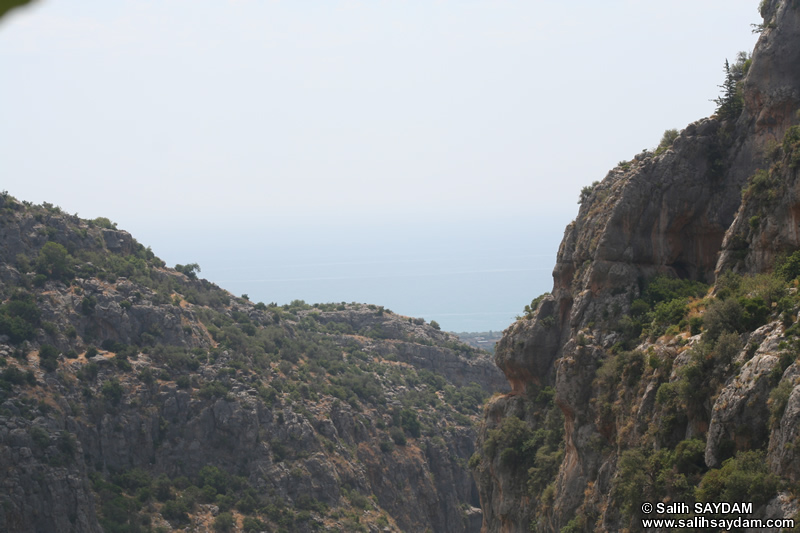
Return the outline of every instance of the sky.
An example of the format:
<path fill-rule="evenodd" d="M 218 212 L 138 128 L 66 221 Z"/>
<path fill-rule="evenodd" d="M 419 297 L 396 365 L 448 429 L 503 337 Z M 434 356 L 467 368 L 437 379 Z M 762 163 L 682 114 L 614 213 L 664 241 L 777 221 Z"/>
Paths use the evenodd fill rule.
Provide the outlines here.
<path fill-rule="evenodd" d="M 68 1 L 42 0 L 0 20 L 0 187 L 20 199 L 50 202 L 85 218 L 108 216 L 171 264 L 199 262 L 204 276 L 232 291 L 286 304 L 292 291 L 308 301 L 370 301 L 405 314 L 425 313 L 449 328 L 503 329 L 531 298 L 553 286 L 550 274 L 564 226 L 576 216 L 579 188 L 601 178 L 620 161 L 657 145 L 664 129 L 679 128 L 713 113 L 725 62 L 756 43 L 749 24 L 761 22 L 755 0 L 558 2 L 539 0 L 389 0 Z M 325 278 L 350 278 L 345 287 L 320 284 Z M 468 324 L 451 317 L 485 313 L 485 317 Z M 397 277 L 414 279 L 405 286 Z"/>

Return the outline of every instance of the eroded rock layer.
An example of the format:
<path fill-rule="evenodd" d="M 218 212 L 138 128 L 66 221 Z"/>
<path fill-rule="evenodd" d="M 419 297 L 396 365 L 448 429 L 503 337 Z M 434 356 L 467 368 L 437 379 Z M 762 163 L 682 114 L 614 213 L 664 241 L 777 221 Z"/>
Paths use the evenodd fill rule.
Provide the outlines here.
<path fill-rule="evenodd" d="M 800 163 L 800 8 L 795 2 L 762 1 L 763 30 L 751 58 L 741 58 L 738 91 L 716 116 L 690 124 L 667 144 L 619 166 L 584 194 L 577 218 L 567 228 L 557 256 L 552 293 L 534 302 L 530 313 L 507 329 L 496 350 L 496 362 L 509 381 L 511 393 L 490 400 L 472 463 L 480 491 L 485 532 L 641 530 L 641 512 L 630 502 L 648 499 L 699 501 L 717 496 L 709 479 L 726 480 L 730 472 L 748 471 L 764 484 L 741 496 L 757 500 L 757 516 L 791 517 L 796 509 L 795 492 L 783 490 L 780 480 L 793 482 L 796 472 L 796 358 L 799 352 L 792 328 L 797 319 L 795 253 L 800 247 L 800 210 L 797 168 Z"/>

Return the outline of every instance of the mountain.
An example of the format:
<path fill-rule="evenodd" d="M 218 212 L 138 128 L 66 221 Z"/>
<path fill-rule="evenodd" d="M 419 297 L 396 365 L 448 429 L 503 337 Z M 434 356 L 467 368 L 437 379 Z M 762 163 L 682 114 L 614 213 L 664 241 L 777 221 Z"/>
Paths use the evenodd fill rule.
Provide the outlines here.
<path fill-rule="evenodd" d="M 0 530 L 16 532 L 240 531 L 477 531 L 482 521 L 477 489 L 466 464 L 473 452 L 482 400 L 508 386 L 488 355 L 419 319 L 402 316 L 382 307 L 357 303 L 268 305 L 239 298 L 198 277 L 199 265 L 178 265 L 173 269 L 106 218 L 83 220 L 51 204 L 33 205 L 3 193 L 0 200 Z"/>
<path fill-rule="evenodd" d="M 557 256 L 552 292 L 533 301 L 525 316 L 506 330 L 496 349 L 496 361 L 513 387 L 510 393 L 489 399 L 472 466 L 479 484 L 485 532 L 559 531 L 666 531 L 670 528 L 644 527 L 641 502 L 753 502 L 754 512 L 744 518 L 798 518 L 800 375 L 798 330 L 800 255 L 800 186 L 797 173 L 800 156 L 800 7 L 797 2 L 766 0 L 761 3 L 761 35 L 752 54 L 727 67 L 727 78 L 716 115 L 668 135 L 655 152 L 646 151 L 610 171 L 604 179 L 584 189 L 578 217 L 567 228 Z"/>
<path fill-rule="evenodd" d="M 552 292 L 535 298 L 497 344 L 494 360 L 433 325 L 374 305 L 346 303 L 275 305 L 241 299 L 198 277 L 198 264 L 167 266 L 108 219 L 83 220 L 49 204 L 37 206 L 0 194 L 0 529 L 8 531 L 362 531 L 511 532 L 670 531 L 676 526 L 644 524 L 647 518 L 695 518 L 678 504 L 745 503 L 745 509 L 726 514 L 712 505 L 703 519 L 800 519 L 800 181 L 800 3 L 786 0 L 763 0 L 761 35 L 753 53 L 728 64 L 716 115 L 666 133 L 659 147 L 618 164 L 604 179 L 582 189 L 579 215 L 566 229 L 557 258 Z M 743 525 L 741 531 L 780 531 L 782 526 Z M 641 504 L 675 504 L 662 513 Z M 732 528 L 694 525 L 693 530 Z"/>

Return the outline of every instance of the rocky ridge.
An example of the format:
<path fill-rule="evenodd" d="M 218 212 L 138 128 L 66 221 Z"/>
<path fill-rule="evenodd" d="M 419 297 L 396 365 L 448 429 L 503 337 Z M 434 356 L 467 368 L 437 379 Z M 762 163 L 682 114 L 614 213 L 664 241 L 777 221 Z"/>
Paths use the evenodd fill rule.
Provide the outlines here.
<path fill-rule="evenodd" d="M 481 521 L 477 489 L 465 462 L 474 453 L 475 425 L 482 400 L 506 384 L 488 355 L 417 319 L 401 316 L 379 306 L 351 303 L 309 305 L 300 301 L 285 306 L 248 302 L 196 277 L 196 265 L 169 267 L 107 219 L 83 220 L 49 204 L 35 206 L 0 195 L 0 464 L 2 475 L 0 529 L 7 531 L 361 531 L 478 531 Z"/>
<path fill-rule="evenodd" d="M 618 166 L 586 193 L 575 221 L 567 227 L 557 256 L 552 293 L 532 303 L 530 314 L 507 329 L 496 350 L 496 361 L 511 385 L 512 393 L 493 398 L 487 407 L 476 453 L 471 462 L 480 488 L 485 532 L 641 530 L 641 513 L 631 501 L 722 501 L 711 480 L 723 487 L 728 476 L 747 474 L 757 480 L 741 497 L 757 502 L 756 516 L 786 518 L 798 511 L 795 462 L 798 341 L 794 338 L 798 313 L 796 253 L 800 246 L 797 166 L 800 159 L 800 81 L 796 67 L 800 48 L 800 9 L 793 1 L 762 1 L 763 31 L 739 83 L 741 111 L 734 116 L 719 115 L 690 124 L 669 144 Z"/>

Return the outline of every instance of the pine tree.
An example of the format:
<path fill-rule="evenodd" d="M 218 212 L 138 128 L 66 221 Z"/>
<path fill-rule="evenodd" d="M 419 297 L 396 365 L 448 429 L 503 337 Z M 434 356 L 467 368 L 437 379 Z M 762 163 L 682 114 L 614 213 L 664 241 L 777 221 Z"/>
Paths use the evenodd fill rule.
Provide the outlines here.
<path fill-rule="evenodd" d="M 724 84 L 719 86 L 722 90 L 722 95 L 714 101 L 717 105 L 716 113 L 720 118 L 728 120 L 733 120 L 737 118 L 743 109 L 743 100 L 738 83 L 742 76 L 737 74 L 738 69 L 732 69 L 727 58 L 724 69 L 726 74 Z"/>

